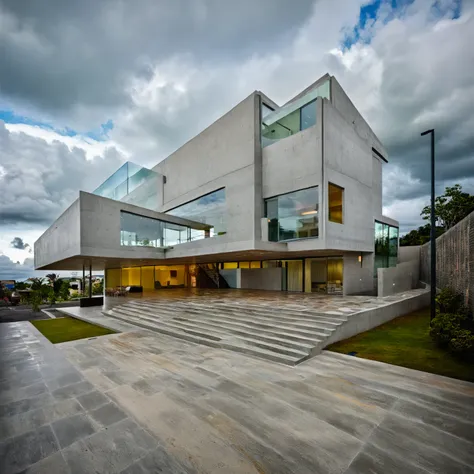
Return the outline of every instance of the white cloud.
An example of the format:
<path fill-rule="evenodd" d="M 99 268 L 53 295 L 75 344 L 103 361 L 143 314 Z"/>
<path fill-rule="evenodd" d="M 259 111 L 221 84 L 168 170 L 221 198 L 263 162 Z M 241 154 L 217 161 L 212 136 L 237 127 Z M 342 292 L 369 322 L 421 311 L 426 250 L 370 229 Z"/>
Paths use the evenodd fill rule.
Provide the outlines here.
<path fill-rule="evenodd" d="M 78 135 L 72 136 L 61 135 L 53 130 L 47 129 L 37 125 L 33 125 L 17 123 L 5 123 L 5 128 L 12 133 L 23 133 L 26 135 L 44 140 L 46 143 L 51 144 L 58 142 L 67 146 L 70 151 L 77 148 L 85 151 L 86 158 L 90 160 L 97 156 L 102 156 L 109 148 L 115 148 L 126 156 L 129 155 L 122 147 L 113 141 L 98 141 L 85 136 Z"/>

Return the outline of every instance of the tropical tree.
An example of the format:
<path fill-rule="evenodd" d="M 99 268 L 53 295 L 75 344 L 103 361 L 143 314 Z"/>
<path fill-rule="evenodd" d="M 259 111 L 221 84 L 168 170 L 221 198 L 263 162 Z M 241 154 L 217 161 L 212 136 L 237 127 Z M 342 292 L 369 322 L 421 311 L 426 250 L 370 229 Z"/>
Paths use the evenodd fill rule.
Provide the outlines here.
<path fill-rule="evenodd" d="M 463 219 L 469 214 L 474 211 L 474 196 L 462 191 L 462 187 L 460 184 L 456 184 L 451 187 L 446 187 L 445 192 L 443 195 L 436 197 L 435 202 L 435 210 L 437 225 L 441 227 L 446 231 Z M 421 215 L 425 220 L 429 220 L 431 209 L 429 205 L 422 209 Z"/>
<path fill-rule="evenodd" d="M 31 283 L 31 289 L 34 290 L 40 290 L 43 285 L 44 281 L 44 278 L 40 277 L 31 277 L 33 278 L 29 278 L 29 280 Z"/>

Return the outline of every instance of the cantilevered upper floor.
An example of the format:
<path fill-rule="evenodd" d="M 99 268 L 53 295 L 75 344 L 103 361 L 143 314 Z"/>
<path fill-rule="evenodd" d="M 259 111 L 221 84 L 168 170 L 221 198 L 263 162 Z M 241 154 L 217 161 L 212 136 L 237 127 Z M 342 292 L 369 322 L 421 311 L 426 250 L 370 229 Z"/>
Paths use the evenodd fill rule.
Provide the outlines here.
<path fill-rule="evenodd" d="M 35 245 L 35 267 L 40 268 L 66 268 L 72 257 L 93 259 L 106 267 L 110 263 L 129 264 L 134 260 L 202 261 L 229 260 L 248 254 L 256 259 L 273 254 L 289 258 L 293 255 L 338 251 L 373 252 L 375 221 L 385 222 L 382 213 L 382 166 L 388 155 L 379 140 L 333 76 L 327 74 L 281 107 L 260 91 L 253 93 L 208 127 L 150 170 L 127 162 L 92 194 L 84 193 L 43 235 Z M 172 230 L 172 225 L 185 226 L 185 231 Z"/>

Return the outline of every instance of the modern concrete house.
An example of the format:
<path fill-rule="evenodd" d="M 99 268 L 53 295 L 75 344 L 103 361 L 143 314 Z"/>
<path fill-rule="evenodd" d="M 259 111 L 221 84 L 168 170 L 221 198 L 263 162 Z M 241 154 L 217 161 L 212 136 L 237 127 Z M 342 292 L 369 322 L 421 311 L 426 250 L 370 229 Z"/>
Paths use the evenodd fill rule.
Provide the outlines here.
<path fill-rule="evenodd" d="M 398 249 L 398 223 L 382 215 L 382 165 L 387 162 L 386 150 L 334 77 L 327 74 L 285 104 L 280 106 L 257 90 L 203 131 L 150 170 L 127 162 L 93 193 L 80 191 L 78 198 L 35 243 L 35 268 L 51 270 L 104 270 L 106 287 L 141 286 L 145 292 L 177 287 L 228 287 L 339 294 L 370 294 L 376 290 L 377 268 L 396 266 Z"/>

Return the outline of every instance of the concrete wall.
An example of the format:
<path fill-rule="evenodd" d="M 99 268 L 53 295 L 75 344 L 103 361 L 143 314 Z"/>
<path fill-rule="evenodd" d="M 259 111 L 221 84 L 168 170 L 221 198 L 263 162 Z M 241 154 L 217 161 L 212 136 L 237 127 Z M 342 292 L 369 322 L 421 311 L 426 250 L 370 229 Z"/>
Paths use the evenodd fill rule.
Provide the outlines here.
<path fill-rule="evenodd" d="M 378 278 L 377 279 L 377 294 L 379 297 L 384 296 L 388 296 L 415 288 L 418 280 L 415 275 L 419 268 L 419 262 L 414 260 L 398 264 L 396 267 L 378 268 L 377 271 Z"/>
<path fill-rule="evenodd" d="M 282 268 L 262 268 L 260 269 L 239 269 L 241 276 L 241 289 L 255 289 L 281 291 L 282 287 Z"/>
<path fill-rule="evenodd" d="M 374 294 L 374 280 L 373 271 L 374 265 L 373 254 L 362 254 L 362 264 L 358 260 L 360 253 L 345 253 L 343 259 L 344 263 L 343 272 L 343 289 L 344 295 L 353 295 Z"/>
<path fill-rule="evenodd" d="M 240 269 L 221 269 L 223 270 L 219 270 L 220 275 L 225 279 L 230 288 L 240 288 L 241 283 L 240 276 Z"/>
<path fill-rule="evenodd" d="M 429 289 L 416 291 L 416 293 L 408 294 L 403 298 L 395 302 L 390 302 L 386 305 L 356 313 L 349 316 L 347 321 L 340 326 L 329 338 L 325 340 L 323 346 L 317 348 L 319 350 L 336 342 L 341 341 L 368 330 L 381 325 L 395 318 L 428 306 L 430 295 Z"/>
<path fill-rule="evenodd" d="M 373 167 L 373 155 L 370 142 L 359 135 L 353 124 L 347 122 L 347 118 L 343 116 L 329 101 L 324 100 L 323 122 L 324 158 L 324 214 L 328 216 L 327 191 L 329 182 L 344 188 L 343 219 L 343 224 L 327 222 L 325 235 L 327 248 L 370 252 L 374 249 L 374 216 L 373 209 L 374 195 L 377 200 L 381 199 L 381 186 L 373 187 L 374 176 Z"/>
<path fill-rule="evenodd" d="M 331 78 L 331 104 L 337 109 L 341 115 L 345 117 L 347 122 L 353 125 L 354 130 L 360 138 L 368 142 L 369 148 L 373 147 L 386 158 L 388 154 L 378 138 L 373 131 L 370 126 L 362 116 L 358 110 L 354 105 L 333 75 Z"/>
<path fill-rule="evenodd" d="M 474 212 L 436 239 L 437 256 L 436 260 L 437 270 L 437 279 L 436 286 L 440 289 L 446 287 L 464 295 L 465 302 L 474 312 Z M 421 280 L 431 284 L 430 271 L 430 242 L 421 247 Z"/>
<path fill-rule="evenodd" d="M 234 108 L 153 168 L 166 177 L 162 210 L 164 212 L 225 186 L 226 198 L 226 224 L 227 240 L 232 241 L 252 240 L 260 236 L 260 220 L 263 215 L 261 191 L 261 166 L 259 162 L 260 145 L 259 140 L 259 95 L 252 94 Z"/>
<path fill-rule="evenodd" d="M 317 100 L 317 116 L 315 125 L 307 129 L 264 148 L 262 161 L 263 179 L 263 199 L 309 187 L 321 185 L 322 169 L 321 130 L 321 101 Z"/>
<path fill-rule="evenodd" d="M 72 257 L 80 254 L 80 202 L 78 198 L 43 234 L 34 244 L 34 262 L 35 268 L 41 267 L 51 262 Z"/>

